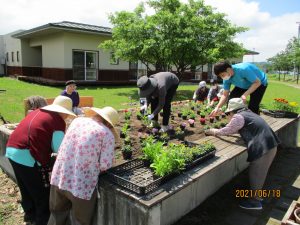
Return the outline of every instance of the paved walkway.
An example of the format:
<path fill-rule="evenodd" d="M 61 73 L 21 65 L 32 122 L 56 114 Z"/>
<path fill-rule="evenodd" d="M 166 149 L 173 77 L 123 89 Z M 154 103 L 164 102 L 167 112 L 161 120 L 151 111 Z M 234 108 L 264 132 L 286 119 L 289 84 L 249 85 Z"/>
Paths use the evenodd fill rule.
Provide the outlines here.
<path fill-rule="evenodd" d="M 235 190 L 240 189 L 245 189 L 248 179 L 247 170 L 243 172 L 230 182 L 221 188 L 221 189 L 195 209 L 173 225 L 255 225 L 280 225 L 280 222 L 284 216 L 291 202 L 298 199 L 300 195 L 300 147 L 296 148 L 286 149 L 280 149 L 277 154 L 270 169 L 264 188 L 264 189 L 275 190 L 280 190 L 281 193 L 279 198 L 274 197 L 266 198 L 264 202 L 264 210 L 245 210 L 238 207 L 239 199 L 235 197 Z"/>

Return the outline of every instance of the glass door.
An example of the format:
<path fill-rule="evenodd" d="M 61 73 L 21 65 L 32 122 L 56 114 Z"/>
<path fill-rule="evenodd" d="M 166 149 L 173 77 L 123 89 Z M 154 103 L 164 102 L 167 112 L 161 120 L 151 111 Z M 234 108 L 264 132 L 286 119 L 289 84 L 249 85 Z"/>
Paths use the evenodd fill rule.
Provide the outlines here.
<path fill-rule="evenodd" d="M 76 50 L 77 51 L 73 51 L 73 78 L 76 80 L 97 80 L 98 68 L 97 60 L 98 62 L 97 56 L 97 52 L 86 51 L 82 51 Z"/>
<path fill-rule="evenodd" d="M 97 80 L 97 56 L 96 52 L 85 52 L 86 58 L 85 62 L 86 66 L 86 77 L 85 75 L 86 80 Z"/>

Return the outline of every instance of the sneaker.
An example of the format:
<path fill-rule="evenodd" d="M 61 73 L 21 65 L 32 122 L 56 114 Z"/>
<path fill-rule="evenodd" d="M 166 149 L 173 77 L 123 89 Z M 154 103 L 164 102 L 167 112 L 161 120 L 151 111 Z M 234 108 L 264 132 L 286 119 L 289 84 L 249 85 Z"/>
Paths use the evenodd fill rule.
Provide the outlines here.
<path fill-rule="evenodd" d="M 167 132 L 169 130 L 169 126 L 167 125 L 162 125 L 161 130 L 160 128 L 160 132 Z"/>
<path fill-rule="evenodd" d="M 260 210 L 264 209 L 262 207 L 261 201 L 255 200 L 248 200 L 240 202 L 239 207 L 240 207 L 244 209 L 256 210 Z"/>

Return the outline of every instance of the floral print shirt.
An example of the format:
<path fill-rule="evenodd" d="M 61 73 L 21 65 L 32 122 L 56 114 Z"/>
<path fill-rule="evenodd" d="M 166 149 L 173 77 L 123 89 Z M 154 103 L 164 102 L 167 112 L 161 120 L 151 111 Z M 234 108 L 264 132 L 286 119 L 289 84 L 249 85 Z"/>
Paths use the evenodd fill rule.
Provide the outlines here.
<path fill-rule="evenodd" d="M 71 192 L 74 196 L 85 200 L 89 200 L 97 184 L 100 172 L 107 170 L 112 166 L 114 155 L 115 139 L 110 129 L 100 122 L 90 118 L 80 117 L 73 120 L 68 129 L 59 149 L 57 158 L 52 172 L 51 181 L 51 185 L 56 185 L 59 189 Z"/>

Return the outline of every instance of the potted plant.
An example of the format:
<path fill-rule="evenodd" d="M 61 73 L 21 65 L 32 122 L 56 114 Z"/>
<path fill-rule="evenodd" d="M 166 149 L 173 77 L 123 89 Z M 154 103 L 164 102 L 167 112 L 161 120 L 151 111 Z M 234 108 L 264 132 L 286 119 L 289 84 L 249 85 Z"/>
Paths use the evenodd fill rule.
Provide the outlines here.
<path fill-rule="evenodd" d="M 184 122 L 183 121 L 180 125 L 180 128 L 183 132 L 185 129 L 187 124 Z"/>
<path fill-rule="evenodd" d="M 222 118 L 225 118 L 226 116 L 225 112 L 224 114 L 223 112 L 221 115 Z"/>
<path fill-rule="evenodd" d="M 205 125 L 206 120 L 204 119 L 206 118 L 200 118 L 200 121 L 201 125 Z"/>
<path fill-rule="evenodd" d="M 122 155 L 123 155 L 123 159 L 126 160 L 131 159 L 132 155 L 132 146 L 130 145 L 123 145 L 121 149 Z"/>
<path fill-rule="evenodd" d="M 178 117 L 182 117 L 182 112 L 178 112 Z"/>
<path fill-rule="evenodd" d="M 211 123 L 215 122 L 214 121 L 214 117 L 209 117 L 210 124 Z"/>
<path fill-rule="evenodd" d="M 124 140 L 124 144 L 127 145 L 131 145 L 131 139 L 129 135 L 127 135 Z"/>
<path fill-rule="evenodd" d="M 200 115 L 201 118 L 205 118 L 205 113 L 203 112 L 201 112 Z"/>
<path fill-rule="evenodd" d="M 156 128 L 152 128 L 151 132 L 153 136 L 158 136 L 159 134 L 159 129 Z"/>
<path fill-rule="evenodd" d="M 189 118 L 191 119 L 195 119 L 196 117 L 195 113 L 193 112 L 195 111 L 191 111 L 189 114 Z"/>
<path fill-rule="evenodd" d="M 219 115 L 217 115 L 215 116 L 216 120 L 219 120 L 220 119 Z"/>
<path fill-rule="evenodd" d="M 136 116 L 138 120 L 142 120 L 143 114 L 141 112 L 137 112 L 137 115 Z"/>
<path fill-rule="evenodd" d="M 189 119 L 188 122 L 190 126 L 190 127 L 194 127 L 195 120 L 193 119 Z"/>
<path fill-rule="evenodd" d="M 132 114 L 131 111 L 130 111 L 126 109 L 125 111 L 124 109 L 125 115 L 124 116 L 125 120 L 130 120 Z"/>
<path fill-rule="evenodd" d="M 175 134 L 178 139 L 184 141 L 184 136 L 185 138 L 184 131 L 180 128 L 176 128 L 175 130 Z"/>
<path fill-rule="evenodd" d="M 169 137 L 168 133 L 165 132 L 160 135 L 160 140 L 165 144 L 163 145 L 167 145 L 170 138 Z"/>

